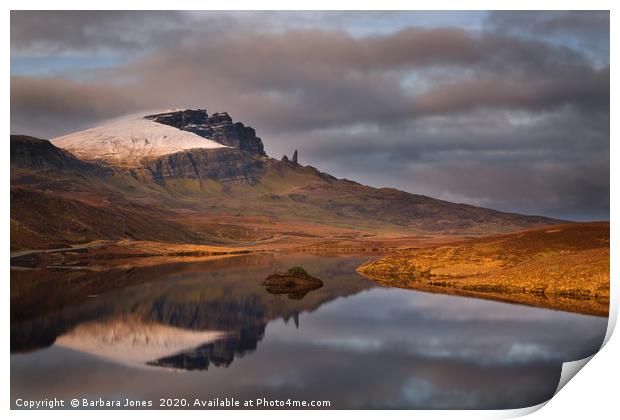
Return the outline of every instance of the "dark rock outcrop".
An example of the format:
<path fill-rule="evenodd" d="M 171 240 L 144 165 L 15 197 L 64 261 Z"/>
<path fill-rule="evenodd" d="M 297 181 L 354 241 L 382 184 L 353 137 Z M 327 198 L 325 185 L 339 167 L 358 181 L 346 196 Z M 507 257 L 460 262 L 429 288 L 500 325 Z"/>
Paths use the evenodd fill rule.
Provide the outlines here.
<path fill-rule="evenodd" d="M 201 180 L 210 179 L 222 182 L 236 182 L 252 184 L 256 181 L 255 171 L 263 166 L 263 160 L 246 152 L 231 148 L 221 148 L 219 149 L 194 149 L 163 156 L 153 159 L 144 160 L 140 169 L 141 175 L 148 175 L 158 182 L 164 182 L 168 179 L 196 179 Z"/>
<path fill-rule="evenodd" d="M 175 111 L 161 114 L 151 115 L 144 117 L 156 122 L 172 126 L 182 130 L 192 132 L 202 137 L 210 139 L 225 145 L 230 146 L 255 155 L 266 156 L 262 141 L 256 134 L 254 129 L 239 122 L 234 123 L 231 117 L 225 112 L 220 112 L 209 115 L 206 109 L 198 109 L 194 110 L 187 110 Z"/>
<path fill-rule="evenodd" d="M 298 162 L 298 151 L 294 149 L 294 152 L 292 156 L 293 157 L 289 159 L 289 158 L 285 153 L 283 156 L 280 161 L 281 163 L 285 164 L 289 167 L 294 167 L 301 166 Z"/>
<path fill-rule="evenodd" d="M 55 171 L 97 175 L 108 175 L 112 173 L 111 170 L 100 165 L 83 161 L 77 158 L 69 152 L 55 146 L 47 140 L 37 138 L 23 135 L 10 135 L 10 159 L 12 168 L 20 168 L 41 171 Z"/>
<path fill-rule="evenodd" d="M 319 288 L 323 287 L 323 282 L 319 279 L 312 277 L 302 267 L 294 267 L 283 273 L 276 273 L 268 276 L 262 284 L 268 293 L 277 295 L 282 294 L 287 294 L 290 299 L 302 299 L 308 293 Z"/>

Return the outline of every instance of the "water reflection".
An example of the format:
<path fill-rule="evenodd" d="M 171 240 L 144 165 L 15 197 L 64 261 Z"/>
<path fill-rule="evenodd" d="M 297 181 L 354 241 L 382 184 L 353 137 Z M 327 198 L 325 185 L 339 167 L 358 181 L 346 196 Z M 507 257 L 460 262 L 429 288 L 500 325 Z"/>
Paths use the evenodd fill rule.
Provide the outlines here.
<path fill-rule="evenodd" d="M 229 365 L 236 354 L 241 356 L 247 351 L 256 349 L 258 341 L 262 340 L 267 322 L 279 318 L 286 320 L 293 318 L 297 325 L 299 312 L 314 310 L 324 303 L 341 296 L 347 296 L 374 286 L 372 282 L 359 277 L 349 278 L 359 259 L 328 259 L 321 264 L 316 258 L 296 256 L 296 260 L 310 262 L 315 270 L 330 276 L 330 283 L 319 292 L 314 289 L 292 299 L 272 293 L 261 285 L 265 277 L 281 267 L 282 262 L 270 254 L 245 256 L 194 264 L 171 264 L 163 266 L 101 272 L 84 271 L 80 272 L 42 271 L 35 287 L 23 289 L 23 276 L 32 281 L 33 272 L 17 272 L 12 274 L 12 294 L 11 351 L 16 352 L 29 351 L 57 343 L 93 354 L 95 348 L 114 347 L 121 349 L 124 342 L 148 342 L 151 349 L 135 347 L 133 353 L 151 354 L 157 342 L 176 351 L 196 349 L 192 352 L 160 354 L 155 360 L 144 360 L 150 365 L 194 369 L 206 369 L 210 362 L 216 365 Z M 67 274 L 72 277 L 61 287 L 57 286 L 58 275 Z M 207 333 L 212 335 L 188 349 L 184 343 L 199 340 Z M 109 350 L 99 352 L 108 356 L 114 353 Z M 121 290 L 106 291 L 114 285 Z M 210 342 L 219 333 L 217 343 Z M 204 357 L 204 362 L 196 361 L 196 357 Z M 127 352 L 117 351 L 119 357 Z M 203 348 L 197 344 L 209 344 Z M 68 293 L 74 301 L 66 298 Z"/>
<path fill-rule="evenodd" d="M 156 323 L 148 323 L 138 319 L 125 317 L 101 322 L 97 321 L 81 324 L 56 339 L 56 345 L 95 355 L 119 363 L 133 367 L 144 367 L 154 360 L 215 341 L 224 341 L 228 339 L 226 333 L 214 331 L 199 331 L 187 330 Z"/>
<path fill-rule="evenodd" d="M 364 258 L 259 255 L 194 264 L 181 264 L 93 273 L 70 273 L 65 277 L 56 272 L 12 276 L 11 335 L 11 391 L 13 397 L 76 396 L 153 398 L 166 397 L 204 398 L 229 397 L 252 399 L 259 397 L 331 400 L 334 408 L 515 408 L 535 404 L 551 397 L 558 381 L 562 362 L 584 357 L 597 350 L 604 336 L 607 319 L 488 301 L 382 288 L 356 274 L 354 269 Z M 300 300 L 268 293 L 260 283 L 268 274 L 297 264 L 325 282 Z"/>
<path fill-rule="evenodd" d="M 166 367 L 185 370 L 207 370 L 210 364 L 219 367 L 228 367 L 232 362 L 236 356 L 243 356 L 246 352 L 256 350 L 259 340 L 262 340 L 264 332 L 264 327 L 260 327 L 258 331 L 241 330 L 222 339 L 212 342 L 207 342 L 196 348 L 174 354 L 170 356 L 160 358 L 146 363 L 151 366 Z"/>

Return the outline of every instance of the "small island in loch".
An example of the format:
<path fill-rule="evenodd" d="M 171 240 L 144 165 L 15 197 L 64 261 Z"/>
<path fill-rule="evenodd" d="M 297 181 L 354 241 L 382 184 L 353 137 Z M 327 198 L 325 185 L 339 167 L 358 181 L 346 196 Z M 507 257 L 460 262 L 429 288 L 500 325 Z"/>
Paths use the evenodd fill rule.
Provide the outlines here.
<path fill-rule="evenodd" d="M 323 287 L 323 282 L 319 279 L 311 276 L 301 267 L 296 266 L 289 269 L 283 273 L 275 273 L 268 276 L 262 284 L 268 293 L 277 295 L 282 294 L 287 294 L 289 298 L 296 299 L 301 299 L 308 293 Z"/>

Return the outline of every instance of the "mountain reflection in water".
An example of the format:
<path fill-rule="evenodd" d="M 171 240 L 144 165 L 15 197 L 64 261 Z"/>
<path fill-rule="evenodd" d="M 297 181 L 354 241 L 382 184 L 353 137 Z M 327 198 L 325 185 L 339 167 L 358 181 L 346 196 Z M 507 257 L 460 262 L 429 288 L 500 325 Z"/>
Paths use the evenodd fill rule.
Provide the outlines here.
<path fill-rule="evenodd" d="M 341 296 L 347 296 L 372 287 L 374 283 L 361 278 L 349 279 L 357 260 L 336 260 L 345 263 L 327 267 L 331 281 L 323 290 L 292 300 L 284 296 L 272 295 L 259 283 L 280 264 L 271 254 L 251 255 L 193 264 L 180 264 L 123 270 L 111 270 L 105 273 L 85 271 L 67 287 L 67 293 L 75 293 L 75 303 L 68 302 L 65 296 L 58 296 L 58 307 L 46 307 L 43 302 L 54 301 L 54 294 L 64 294 L 51 279 L 32 290 L 27 290 L 28 309 L 20 298 L 27 293 L 14 293 L 11 332 L 12 351 L 17 352 L 55 344 L 133 365 L 141 360 L 146 365 L 192 370 L 206 370 L 210 364 L 227 367 L 235 357 L 256 349 L 269 321 L 280 318 L 287 321 L 292 317 L 297 326 L 300 312 L 314 310 L 324 303 Z M 92 290 L 81 285 L 99 286 L 112 278 L 126 277 L 126 288 L 99 295 L 91 295 Z M 31 277 L 33 273 L 17 271 L 12 278 L 16 286 L 23 276 Z M 40 277 L 44 280 L 50 273 L 42 270 Z M 98 320 L 95 326 L 90 320 Z"/>
<path fill-rule="evenodd" d="M 151 361 L 198 346 L 215 341 L 227 340 L 227 334 L 213 331 L 199 331 L 187 330 L 155 323 L 146 323 L 137 319 L 125 318 L 120 318 L 103 322 L 88 322 L 79 325 L 70 331 L 57 338 L 56 345 L 80 351 L 133 367 L 143 367 Z"/>
<path fill-rule="evenodd" d="M 368 257 L 333 257 L 265 254 L 249 255 L 206 262 L 101 271 L 13 271 L 11 278 L 11 398 L 25 398 L 99 396 L 103 398 L 129 397 L 154 400 L 165 397 L 210 399 L 216 397 L 331 400 L 333 408 L 516 408 L 537 404 L 554 395 L 563 362 L 588 356 L 600 348 L 608 319 L 490 301 L 379 287 L 355 273 L 355 268 Z M 299 300 L 268 293 L 260 283 L 267 275 L 297 264 L 325 283 Z M 170 370 L 186 372 L 179 376 Z"/>

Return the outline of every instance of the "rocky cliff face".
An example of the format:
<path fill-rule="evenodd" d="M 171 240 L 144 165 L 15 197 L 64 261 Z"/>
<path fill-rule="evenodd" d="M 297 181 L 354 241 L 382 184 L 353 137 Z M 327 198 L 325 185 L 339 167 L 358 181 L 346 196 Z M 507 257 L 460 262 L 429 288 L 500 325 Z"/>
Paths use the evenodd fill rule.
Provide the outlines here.
<path fill-rule="evenodd" d="M 234 123 L 231 117 L 225 112 L 220 112 L 209 115 L 206 109 L 198 109 L 194 110 L 182 110 L 148 116 L 144 117 L 156 122 L 172 126 L 182 130 L 191 132 L 205 138 L 211 139 L 226 146 L 230 146 L 249 153 L 255 155 L 265 156 L 262 140 L 256 136 L 256 132 L 252 127 L 248 127 L 239 122 Z"/>
<path fill-rule="evenodd" d="M 164 182 L 168 179 L 178 179 L 185 178 L 203 180 L 210 179 L 222 182 L 235 182 L 252 184 L 256 181 L 255 176 L 255 170 L 263 166 L 264 161 L 249 153 L 231 148 L 224 148 L 220 149 L 196 149 L 172 154 L 153 159 L 142 161 L 143 166 L 139 170 L 141 175 L 148 175 L 158 182 Z"/>

